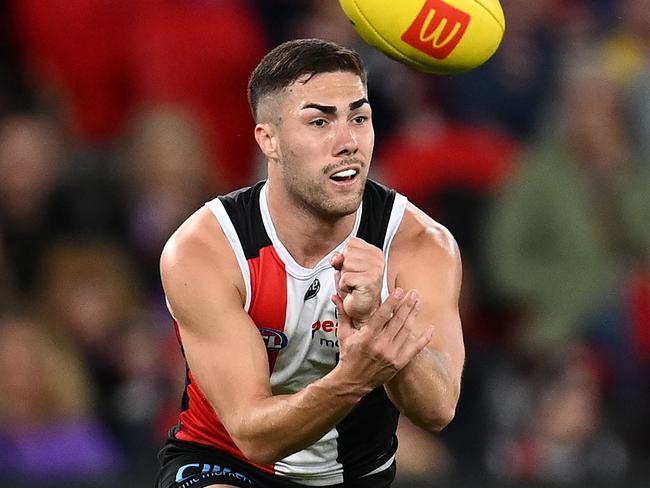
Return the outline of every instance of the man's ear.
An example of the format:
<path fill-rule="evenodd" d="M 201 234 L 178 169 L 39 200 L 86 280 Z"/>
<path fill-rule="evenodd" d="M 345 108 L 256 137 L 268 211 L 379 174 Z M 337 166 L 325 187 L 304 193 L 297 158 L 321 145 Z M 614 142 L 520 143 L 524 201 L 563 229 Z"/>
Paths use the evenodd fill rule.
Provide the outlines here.
<path fill-rule="evenodd" d="M 264 155 L 269 159 L 277 159 L 277 142 L 276 129 L 271 123 L 260 123 L 255 126 L 254 134 L 257 142 Z"/>

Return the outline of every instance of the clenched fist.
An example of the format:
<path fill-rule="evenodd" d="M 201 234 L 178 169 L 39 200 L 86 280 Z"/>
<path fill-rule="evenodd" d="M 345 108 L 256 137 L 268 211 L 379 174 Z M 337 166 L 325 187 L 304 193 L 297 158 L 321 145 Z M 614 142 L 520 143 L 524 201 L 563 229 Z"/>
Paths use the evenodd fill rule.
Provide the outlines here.
<path fill-rule="evenodd" d="M 433 333 L 433 326 L 429 327 L 418 335 L 413 334 L 415 320 L 419 312 L 419 296 L 414 289 L 405 294 L 401 288 L 396 288 L 368 320 L 364 327 L 359 330 L 353 326 L 351 319 L 343 309 L 343 302 L 337 294 L 331 298 L 337 308 L 339 323 L 337 334 L 340 345 L 340 361 L 338 367 L 345 371 L 349 382 L 371 390 L 389 381 L 395 374 L 406 366 L 429 342 Z"/>
<path fill-rule="evenodd" d="M 381 250 L 359 238 L 353 236 L 348 242 L 342 252 L 333 255 L 330 261 L 335 270 L 335 280 L 337 293 L 342 299 L 344 311 L 353 321 L 356 327 L 362 326 L 378 308 L 381 303 L 381 295 L 384 273 L 384 256 Z"/>

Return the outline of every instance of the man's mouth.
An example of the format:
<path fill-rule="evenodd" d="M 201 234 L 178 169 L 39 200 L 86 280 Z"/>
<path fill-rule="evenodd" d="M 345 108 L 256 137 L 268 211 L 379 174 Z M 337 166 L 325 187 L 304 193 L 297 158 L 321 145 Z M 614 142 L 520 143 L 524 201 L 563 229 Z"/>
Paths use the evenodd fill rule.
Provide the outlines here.
<path fill-rule="evenodd" d="M 358 174 L 358 170 L 350 168 L 339 171 L 335 173 L 330 176 L 331 179 L 337 182 L 342 182 L 349 181 L 355 178 Z"/>

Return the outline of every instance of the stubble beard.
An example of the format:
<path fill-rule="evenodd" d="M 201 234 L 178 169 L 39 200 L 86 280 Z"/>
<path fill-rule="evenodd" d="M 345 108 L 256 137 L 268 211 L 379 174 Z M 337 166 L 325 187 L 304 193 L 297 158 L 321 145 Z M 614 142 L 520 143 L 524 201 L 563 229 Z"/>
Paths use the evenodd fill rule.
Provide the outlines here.
<path fill-rule="evenodd" d="M 331 173 L 331 166 L 325 167 L 321 178 L 303 179 L 290 170 L 286 169 L 288 165 L 283 165 L 283 175 L 286 189 L 290 197 L 298 207 L 324 221 L 332 222 L 356 212 L 362 200 L 367 179 L 367 175 L 359 175 L 360 183 L 358 189 L 348 195 L 334 198 L 326 191 L 327 175 Z M 361 163 L 363 171 L 365 163 Z M 333 166 L 343 166 L 341 163 Z M 356 164 L 360 162 L 355 159 Z"/>

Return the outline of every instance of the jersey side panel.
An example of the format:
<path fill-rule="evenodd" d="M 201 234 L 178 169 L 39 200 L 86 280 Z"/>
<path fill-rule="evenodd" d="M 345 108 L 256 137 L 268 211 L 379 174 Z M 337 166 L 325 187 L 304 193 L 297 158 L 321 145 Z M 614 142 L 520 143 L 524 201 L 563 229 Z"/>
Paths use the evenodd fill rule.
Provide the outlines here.
<path fill-rule="evenodd" d="M 214 200 L 206 204 L 220 224 L 235 254 L 246 285 L 246 308 L 253 308 L 255 295 L 255 286 L 254 277 L 257 276 L 252 268 L 259 268 L 261 262 L 266 262 L 264 248 L 269 246 L 270 242 L 261 224 L 261 217 L 255 222 L 255 214 L 259 215 L 259 205 L 257 197 L 262 184 L 258 184 L 252 187 L 240 190 Z M 273 466 L 259 466 L 247 459 L 229 434 L 197 383 L 192 372 L 187 365 L 186 388 L 183 397 L 183 402 L 178 424 L 171 433 L 177 439 L 207 445 L 223 451 L 250 464 L 255 465 L 268 472 L 273 472 Z M 282 302 L 278 300 L 275 307 L 268 308 L 268 303 L 257 301 L 257 310 L 273 311 L 277 314 L 281 314 Z M 275 267 L 270 274 L 276 283 L 283 273 Z"/>

